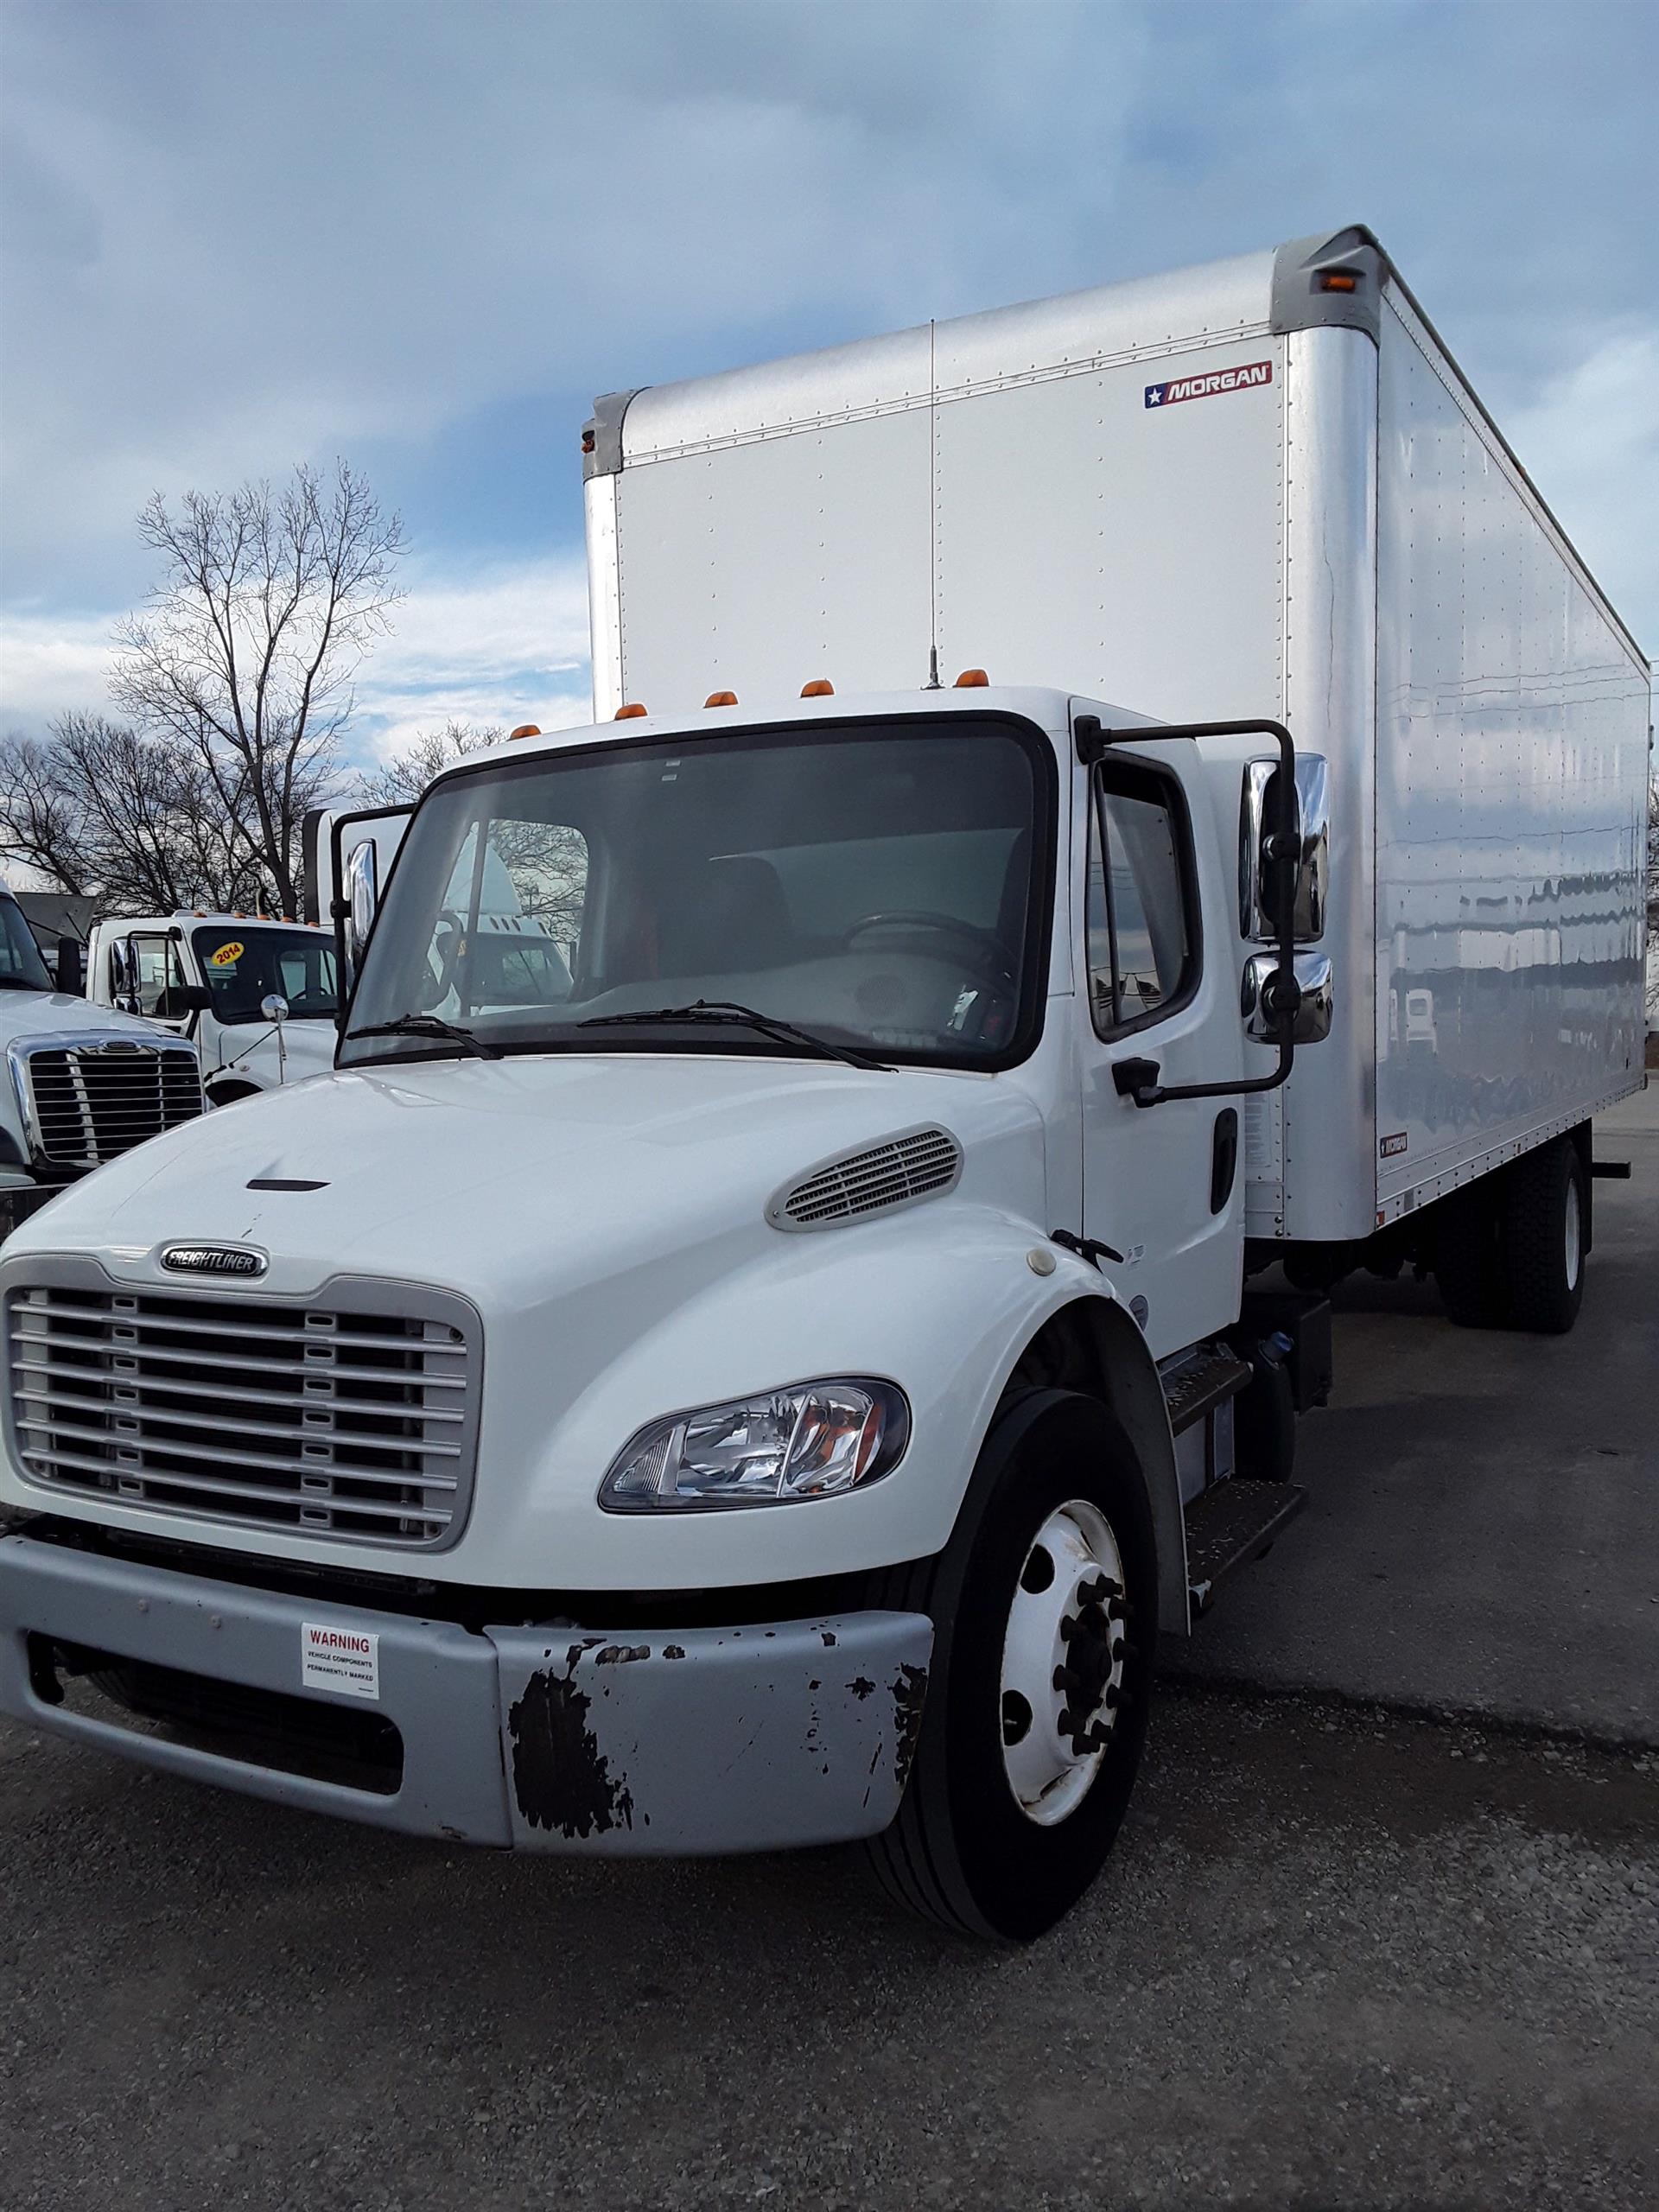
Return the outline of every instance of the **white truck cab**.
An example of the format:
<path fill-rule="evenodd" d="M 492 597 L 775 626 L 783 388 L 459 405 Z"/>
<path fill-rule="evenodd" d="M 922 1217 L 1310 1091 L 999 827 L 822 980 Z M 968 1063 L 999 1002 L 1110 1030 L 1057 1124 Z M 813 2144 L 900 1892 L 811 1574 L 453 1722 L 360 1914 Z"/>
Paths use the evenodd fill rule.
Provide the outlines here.
<path fill-rule="evenodd" d="M 147 1139 L 201 1113 L 201 1076 L 194 1048 L 156 1023 L 100 1007 L 56 988 L 16 898 L 0 887 L 0 1033 L 7 1059 L 7 1079 L 0 1087 L 0 1218 L 7 1228 L 28 1217 L 67 1184 Z"/>
<path fill-rule="evenodd" d="M 10 1354 L 0 1485 L 0 1708 L 167 1770 L 448 1840 L 570 1853 L 720 1852 L 860 1840 L 891 1892 L 955 1929 L 1019 1941 L 1052 1923 L 1098 1870 L 1134 1785 L 1160 1633 L 1180 1635 L 1295 1514 L 1294 1421 L 1331 1387 L 1328 1281 L 1353 1266 L 1433 1270 L 1456 1319 L 1561 1332 L 1577 1316 L 1591 1235 L 1592 1115 L 1639 1084 L 1648 671 L 1366 232 L 1351 231 L 1202 270 L 600 404 L 585 437 L 596 701 L 592 727 L 511 741 L 437 777 L 381 870 L 385 810 L 330 826 L 332 908 L 350 985 L 333 1071 L 176 1132 L 68 1194 L 0 1253 Z M 1481 613 L 1478 683 L 1461 691 L 1455 607 Z"/>
<path fill-rule="evenodd" d="M 219 1106 L 321 1072 L 332 1065 L 339 1000 L 332 938 L 311 925 L 238 914 L 180 912 L 168 916 L 107 918 L 94 925 L 87 949 L 87 996 L 96 1003 L 140 1014 L 190 1039 L 199 1049 L 207 1102 Z"/>

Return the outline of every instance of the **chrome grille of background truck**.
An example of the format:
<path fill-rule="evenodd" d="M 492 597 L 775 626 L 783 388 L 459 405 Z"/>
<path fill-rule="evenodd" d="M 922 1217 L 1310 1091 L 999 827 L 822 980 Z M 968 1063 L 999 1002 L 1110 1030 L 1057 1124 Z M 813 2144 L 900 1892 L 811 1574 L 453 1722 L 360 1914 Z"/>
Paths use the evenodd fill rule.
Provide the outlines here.
<path fill-rule="evenodd" d="M 443 1548 L 459 1535 L 471 1493 L 480 1360 L 478 1318 L 460 1299 L 397 1285 L 337 1282 L 311 1303 L 41 1283 L 11 1290 L 7 1300 L 13 1451 L 26 1479 L 45 1489 L 170 1514 L 397 1548 Z"/>
<path fill-rule="evenodd" d="M 139 1142 L 201 1115 L 203 1101 L 199 1061 L 193 1046 L 157 1045 L 121 1038 L 73 1043 L 54 1039 L 15 1051 L 32 1144 L 41 1160 L 64 1167 L 90 1167 L 118 1156 Z"/>

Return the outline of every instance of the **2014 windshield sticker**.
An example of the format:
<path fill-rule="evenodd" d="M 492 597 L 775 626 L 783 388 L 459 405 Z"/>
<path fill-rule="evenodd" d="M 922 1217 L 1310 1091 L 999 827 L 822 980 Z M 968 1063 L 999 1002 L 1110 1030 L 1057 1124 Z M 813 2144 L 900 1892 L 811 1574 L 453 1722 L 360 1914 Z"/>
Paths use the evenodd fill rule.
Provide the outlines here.
<path fill-rule="evenodd" d="M 1268 359 L 1241 366 L 1173 378 L 1146 386 L 1144 405 L 1148 409 L 1271 385 L 1273 363 Z"/>

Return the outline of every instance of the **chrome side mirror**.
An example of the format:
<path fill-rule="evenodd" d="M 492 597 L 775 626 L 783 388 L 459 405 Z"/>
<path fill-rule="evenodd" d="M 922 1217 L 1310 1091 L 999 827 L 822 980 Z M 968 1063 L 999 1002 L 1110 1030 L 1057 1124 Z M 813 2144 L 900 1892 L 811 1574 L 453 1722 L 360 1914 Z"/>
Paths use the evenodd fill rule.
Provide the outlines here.
<path fill-rule="evenodd" d="M 132 937 L 113 939 L 110 947 L 111 982 L 113 1003 L 122 1011 L 135 1014 L 138 1011 L 137 1001 L 138 968 L 137 945 Z"/>
<path fill-rule="evenodd" d="M 1293 1031 L 1294 1041 L 1300 1046 L 1324 1040 L 1330 1034 L 1334 1014 L 1333 965 L 1329 957 L 1320 953 L 1299 953 L 1294 959 L 1294 974 L 1300 996 Z M 1241 988 L 1241 1008 L 1248 1037 L 1263 1043 L 1276 1043 L 1279 1033 L 1270 1006 L 1268 986 L 1279 966 L 1276 953 L 1261 953 L 1251 956 L 1245 964 Z"/>
<path fill-rule="evenodd" d="M 1300 846 L 1295 900 L 1294 937 L 1300 943 L 1316 942 L 1324 932 L 1328 888 L 1330 815 L 1327 762 L 1322 755 L 1298 753 L 1295 775 Z M 1268 790 L 1280 768 L 1277 760 L 1252 760 L 1245 767 L 1241 810 L 1239 857 L 1239 909 L 1241 933 L 1246 939 L 1271 940 L 1278 934 L 1267 903 L 1268 866 L 1262 849 L 1268 826 Z"/>
<path fill-rule="evenodd" d="M 346 893 L 348 907 L 348 951 L 353 972 L 359 965 L 372 925 L 378 901 L 378 876 L 375 846 L 370 839 L 353 847 L 346 867 Z"/>

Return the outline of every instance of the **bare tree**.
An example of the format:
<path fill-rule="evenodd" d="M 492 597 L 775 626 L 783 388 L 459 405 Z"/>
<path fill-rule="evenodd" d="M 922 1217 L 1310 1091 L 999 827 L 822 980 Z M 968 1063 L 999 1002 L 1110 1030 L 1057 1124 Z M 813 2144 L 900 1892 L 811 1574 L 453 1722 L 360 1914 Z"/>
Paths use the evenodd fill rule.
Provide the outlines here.
<path fill-rule="evenodd" d="M 186 494 L 175 511 L 158 493 L 138 518 L 141 534 L 165 566 L 147 607 L 124 625 L 111 693 L 149 734 L 167 739 L 199 761 L 223 818 L 232 825 L 239 855 L 270 881 L 282 912 L 296 912 L 303 816 L 324 800 L 337 772 L 337 739 L 352 707 L 354 671 L 400 597 L 393 571 L 406 543 L 399 518 L 383 510 L 361 476 L 342 461 L 327 480 L 304 466 L 280 492 L 262 482 L 228 494 Z"/>
<path fill-rule="evenodd" d="M 476 725 L 452 719 L 440 729 L 419 733 L 404 750 L 376 771 L 360 775 L 353 791 L 353 804 L 365 807 L 414 804 L 441 769 L 472 753 L 504 741 L 508 734 L 505 725 Z"/>
<path fill-rule="evenodd" d="M 0 857 L 22 864 L 49 878 L 54 887 L 72 895 L 86 895 L 95 891 L 90 859 L 83 841 L 80 809 L 65 789 L 50 747 L 13 734 L 0 741 Z"/>
<path fill-rule="evenodd" d="M 246 842 L 195 753 L 167 738 L 151 740 L 101 715 L 73 712 L 59 717 L 45 743 L 13 736 L 0 745 L 0 852 L 46 874 L 65 891 L 94 897 L 111 912 L 166 912 L 197 905 L 257 908 L 270 902 L 270 889 L 246 849 Z"/>

